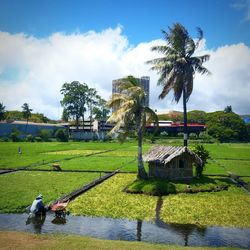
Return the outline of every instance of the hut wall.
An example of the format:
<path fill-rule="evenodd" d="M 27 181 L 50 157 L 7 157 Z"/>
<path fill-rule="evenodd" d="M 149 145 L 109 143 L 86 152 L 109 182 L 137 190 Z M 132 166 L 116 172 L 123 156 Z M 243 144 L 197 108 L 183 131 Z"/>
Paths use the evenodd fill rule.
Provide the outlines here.
<path fill-rule="evenodd" d="M 181 180 L 190 179 L 193 177 L 193 172 L 192 167 L 193 161 L 192 157 L 188 154 L 183 154 L 183 155 L 176 157 L 170 162 L 165 165 L 165 166 L 161 164 L 154 162 L 149 163 L 149 176 L 161 179 L 177 180 Z"/>

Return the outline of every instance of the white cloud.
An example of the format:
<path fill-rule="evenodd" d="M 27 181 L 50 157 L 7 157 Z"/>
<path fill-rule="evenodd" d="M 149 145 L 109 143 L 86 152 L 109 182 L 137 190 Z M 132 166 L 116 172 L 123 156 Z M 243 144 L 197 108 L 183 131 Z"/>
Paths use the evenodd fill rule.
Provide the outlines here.
<path fill-rule="evenodd" d="M 78 80 L 96 88 L 102 96 L 108 99 L 111 94 L 111 80 L 131 74 L 139 77 L 147 75 L 151 77 L 151 85 L 150 102 L 152 107 L 158 110 L 182 109 L 181 102 L 177 105 L 173 103 L 170 95 L 164 101 L 157 100 L 162 87 L 156 86 L 158 75 L 148 69 L 151 67 L 144 62 L 158 56 L 149 50 L 151 46 L 163 42 L 159 40 L 146 43 L 141 43 L 135 47 L 131 47 L 127 38 L 123 36 L 121 27 L 114 29 L 108 29 L 98 33 L 92 31 L 83 34 L 77 33 L 67 35 L 60 33 L 53 34 L 49 37 L 40 39 L 22 34 L 11 34 L 0 31 L 0 102 L 3 102 L 8 110 L 15 109 L 21 110 L 21 106 L 26 101 L 35 112 L 41 112 L 51 118 L 58 119 L 61 111 L 60 104 L 61 99 L 60 90 L 63 83 Z M 212 73 L 211 77 L 196 75 L 194 86 L 194 91 L 188 103 L 188 109 L 201 109 L 209 111 L 221 109 L 230 104 L 236 112 L 248 114 L 250 86 L 250 50 L 246 45 L 242 44 L 224 46 L 211 51 L 206 51 L 205 40 L 199 50 L 200 54 L 208 53 L 212 56 L 206 66 Z"/>
<path fill-rule="evenodd" d="M 237 1 L 231 5 L 234 9 L 239 10 L 243 10 L 244 12 L 244 19 L 241 21 L 250 21 L 250 0 L 241 0 L 239 1 L 239 0 Z"/>

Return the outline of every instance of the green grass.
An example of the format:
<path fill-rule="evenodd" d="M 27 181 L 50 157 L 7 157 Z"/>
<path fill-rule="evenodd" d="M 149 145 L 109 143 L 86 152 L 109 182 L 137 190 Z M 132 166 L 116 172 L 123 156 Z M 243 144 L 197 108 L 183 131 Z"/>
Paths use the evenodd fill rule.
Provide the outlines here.
<path fill-rule="evenodd" d="M 233 183 L 227 178 L 222 177 L 218 178 L 212 177 L 205 177 L 205 176 L 199 179 L 194 179 L 188 183 L 183 181 L 176 181 L 168 182 L 164 180 L 149 179 L 145 181 L 143 180 L 136 180 L 130 184 L 128 186 L 126 190 L 130 193 L 144 193 L 144 194 L 160 196 L 164 195 L 180 193 L 188 193 L 209 192 L 220 191 L 226 189 L 231 185 L 232 187 Z"/>
<path fill-rule="evenodd" d="M 153 197 L 142 195 L 126 194 L 128 193 L 123 192 L 124 187 L 133 181 L 137 176 L 133 174 L 118 174 L 113 177 L 82 195 L 77 198 L 69 204 L 69 211 L 75 215 L 89 215 L 109 217 L 118 218 L 122 218 L 148 220 L 153 220 L 155 216 L 155 205 L 158 197 Z"/>
<path fill-rule="evenodd" d="M 181 194 L 165 196 L 161 215 L 162 220 L 167 223 L 196 224 L 204 226 L 209 225 L 244 227 L 250 227 L 250 196 L 245 193 L 239 188 L 233 186 L 226 191 L 191 194 Z M 132 174 L 118 174 L 108 180 L 75 199 L 69 206 L 69 210 L 74 214 L 80 215 L 99 216 L 118 218 L 139 219 L 153 221 L 155 218 L 155 210 L 158 198 L 155 196 L 150 196 L 139 194 L 131 194 L 123 192 L 124 188 L 135 180 L 136 176 Z M 216 181 L 224 183 L 224 180 L 218 180 L 214 179 Z"/>
<path fill-rule="evenodd" d="M 68 160 L 67 160 L 60 162 L 60 166 L 62 170 L 76 170 L 107 171 L 113 171 L 117 169 L 122 167 L 122 170 L 129 171 L 136 171 L 136 164 L 134 164 L 134 163 L 136 159 L 135 157 L 126 157 L 128 156 L 123 157 L 109 156 L 108 155 L 104 156 L 102 154 L 98 155 L 86 157 L 84 157 Z M 51 164 L 45 164 L 47 165 L 35 167 L 37 169 L 52 169 Z"/>
<path fill-rule="evenodd" d="M 133 143 L 126 143 L 122 144 L 114 142 L 66 142 L 68 143 L 52 142 L 33 143 L 25 142 L 0 142 L 0 168 L 5 169 L 21 167 L 32 165 L 37 165 L 53 161 L 62 161 L 63 159 L 76 156 L 79 157 L 79 152 L 83 152 L 83 155 L 102 151 L 111 150 L 124 149 L 136 145 Z M 18 148 L 21 147 L 22 151 L 21 155 L 18 154 Z"/>
<path fill-rule="evenodd" d="M 53 235 L 49 234 L 35 234 L 20 232 L 0 232 L 0 245 L 5 247 L 3 249 L 42 249 L 46 250 L 51 249 L 69 249 L 100 250 L 202 250 L 217 249 L 221 250 L 232 249 L 237 249 L 239 248 L 219 247 L 221 248 L 203 247 L 194 247 L 170 245 L 156 244 L 140 242 L 132 242 L 124 241 L 108 240 L 96 239 L 88 237 L 72 235 L 56 234 Z"/>
<path fill-rule="evenodd" d="M 51 172 L 31 172 L 24 171 L 20 172 L 16 172 L 9 174 L 0 175 L 1 190 L 0 203 L 0 213 L 7 213 L 24 212 L 26 207 L 30 205 L 36 196 L 41 193 L 44 197 L 44 203 L 47 204 L 68 193 L 86 184 L 99 177 L 99 174 L 95 173 L 73 173 Z"/>
<path fill-rule="evenodd" d="M 212 193 L 185 194 L 171 195 L 164 197 L 163 205 L 161 211 L 161 219 L 166 222 L 169 223 L 194 224 L 203 226 L 214 225 L 221 226 L 244 227 L 250 227 L 250 196 L 245 193 L 240 189 L 235 187 L 231 187 L 228 191 L 224 191 Z"/>

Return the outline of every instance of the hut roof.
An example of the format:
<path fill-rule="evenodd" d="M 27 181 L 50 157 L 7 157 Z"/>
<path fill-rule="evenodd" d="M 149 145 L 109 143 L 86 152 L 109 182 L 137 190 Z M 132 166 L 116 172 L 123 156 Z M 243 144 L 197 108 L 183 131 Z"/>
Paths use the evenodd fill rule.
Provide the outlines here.
<path fill-rule="evenodd" d="M 156 145 L 158 146 L 154 146 L 148 153 L 143 156 L 144 161 L 149 162 L 157 162 L 166 164 L 176 157 L 182 155 L 183 153 L 187 153 L 191 156 L 192 156 L 196 164 L 202 164 L 202 160 L 192 151 L 188 148 L 183 146 L 175 147 L 177 146 L 166 146 Z"/>

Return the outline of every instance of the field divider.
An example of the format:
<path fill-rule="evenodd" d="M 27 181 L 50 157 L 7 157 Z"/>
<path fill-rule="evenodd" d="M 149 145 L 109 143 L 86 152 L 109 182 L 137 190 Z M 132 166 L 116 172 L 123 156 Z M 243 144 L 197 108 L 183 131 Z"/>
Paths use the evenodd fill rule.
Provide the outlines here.
<path fill-rule="evenodd" d="M 65 195 L 50 203 L 49 206 L 51 206 L 59 202 L 67 202 L 72 200 L 81 194 L 85 192 L 99 184 L 111 177 L 120 172 L 118 171 L 120 170 L 116 170 L 112 172 L 100 177 L 100 178 L 93 181 L 87 184 L 80 188 L 75 190 L 70 193 Z"/>
<path fill-rule="evenodd" d="M 95 155 L 101 154 L 109 152 L 115 151 L 118 149 L 109 149 L 111 150 L 106 150 L 93 153 L 84 155 L 79 155 L 71 157 L 64 158 L 59 160 L 55 160 L 47 161 L 44 160 L 40 163 L 31 164 L 23 167 L 19 167 L 11 169 L 3 169 L 8 171 L 10 172 L 4 172 L 7 173 L 8 173 L 21 170 L 27 170 L 31 168 L 32 167 L 36 167 L 45 165 L 53 163 L 56 163 L 69 160 L 75 159 L 83 157 L 89 157 Z M 1 173 L 0 171 L 0 174 L 5 174 L 3 173 Z"/>

